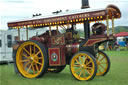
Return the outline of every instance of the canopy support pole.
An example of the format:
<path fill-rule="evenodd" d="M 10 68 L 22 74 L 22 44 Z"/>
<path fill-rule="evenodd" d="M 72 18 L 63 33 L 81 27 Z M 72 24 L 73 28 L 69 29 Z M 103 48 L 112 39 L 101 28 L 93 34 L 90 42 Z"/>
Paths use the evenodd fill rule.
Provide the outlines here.
<path fill-rule="evenodd" d="M 18 41 L 20 41 L 20 28 L 18 28 Z"/>
<path fill-rule="evenodd" d="M 49 34 L 51 37 L 51 26 L 49 26 Z"/>
<path fill-rule="evenodd" d="M 69 23 L 68 25 L 67 23 L 67 29 L 71 28 L 70 27 Z"/>
<path fill-rule="evenodd" d="M 90 37 L 90 25 L 89 21 L 85 21 L 84 24 L 84 30 L 85 40 L 88 40 Z"/>
<path fill-rule="evenodd" d="M 112 16 L 112 35 L 114 35 L 114 16 Z"/>
<path fill-rule="evenodd" d="M 28 26 L 26 29 L 26 40 L 28 40 Z"/>
<path fill-rule="evenodd" d="M 58 33 L 58 25 L 56 26 L 57 30 L 57 35 Z"/>
<path fill-rule="evenodd" d="M 109 36 L 109 16 L 108 14 L 106 18 L 107 30 L 107 36 Z"/>

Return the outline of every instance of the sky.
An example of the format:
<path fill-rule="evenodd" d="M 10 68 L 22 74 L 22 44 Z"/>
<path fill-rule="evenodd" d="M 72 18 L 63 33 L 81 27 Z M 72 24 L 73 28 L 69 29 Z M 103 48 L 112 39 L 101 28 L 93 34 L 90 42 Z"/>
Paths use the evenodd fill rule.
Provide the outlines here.
<path fill-rule="evenodd" d="M 61 9 L 63 12 L 67 10 L 67 9 L 70 10 L 76 10 L 81 8 L 81 4 L 82 0 L 0 0 L 0 30 L 2 29 L 6 30 L 8 29 L 7 24 L 7 22 L 12 21 L 19 20 L 23 19 L 32 18 L 32 15 L 37 13 L 41 13 L 43 16 L 52 14 L 52 12 L 56 11 Z M 89 0 L 89 4 L 91 8 L 95 9 L 106 8 L 108 4 L 113 4 L 117 6 L 118 6 L 121 11 L 122 15 L 121 19 L 115 21 L 115 25 L 118 26 L 128 26 L 128 0 Z"/>

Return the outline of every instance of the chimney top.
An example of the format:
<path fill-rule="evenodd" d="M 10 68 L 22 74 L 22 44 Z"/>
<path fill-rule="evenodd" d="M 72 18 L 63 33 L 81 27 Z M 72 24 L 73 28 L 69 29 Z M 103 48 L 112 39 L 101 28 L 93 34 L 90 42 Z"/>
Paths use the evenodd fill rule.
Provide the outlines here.
<path fill-rule="evenodd" d="M 90 8 L 89 3 L 89 1 L 87 0 L 82 0 L 82 5 L 81 9 Z"/>

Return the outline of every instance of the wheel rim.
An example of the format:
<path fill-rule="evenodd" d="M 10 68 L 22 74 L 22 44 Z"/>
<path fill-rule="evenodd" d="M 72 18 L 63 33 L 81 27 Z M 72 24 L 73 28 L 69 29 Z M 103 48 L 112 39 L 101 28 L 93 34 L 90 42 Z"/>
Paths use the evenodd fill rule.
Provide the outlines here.
<path fill-rule="evenodd" d="M 96 59 L 98 70 L 97 69 L 97 74 L 95 75 L 102 75 L 107 71 L 108 65 L 107 57 L 101 52 L 98 52 L 97 55 Z"/>
<path fill-rule="evenodd" d="M 20 73 L 25 77 L 30 78 L 34 78 L 38 76 L 41 72 L 43 68 L 44 64 L 44 57 L 42 51 L 38 45 L 33 42 L 28 41 L 30 42 L 25 42 L 18 48 L 16 56 L 16 61 L 17 67 Z"/>
<path fill-rule="evenodd" d="M 72 59 L 71 64 L 71 71 L 74 77 L 79 80 L 90 80 L 88 79 L 92 78 L 93 74 L 94 74 L 95 68 L 94 62 L 91 57 L 84 53 L 78 53 L 80 54 L 76 54 Z"/>

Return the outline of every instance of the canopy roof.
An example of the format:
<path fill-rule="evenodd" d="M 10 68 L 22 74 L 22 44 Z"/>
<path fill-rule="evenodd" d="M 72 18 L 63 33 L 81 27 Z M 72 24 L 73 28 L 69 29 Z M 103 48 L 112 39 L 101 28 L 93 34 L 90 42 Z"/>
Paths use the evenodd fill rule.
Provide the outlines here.
<path fill-rule="evenodd" d="M 59 25 L 70 24 L 75 23 L 79 23 L 87 21 L 93 21 L 106 20 L 107 14 L 109 17 L 109 19 L 112 19 L 112 16 L 114 16 L 114 18 L 119 18 L 121 17 L 121 13 L 119 9 L 117 9 L 119 8 L 113 5 L 110 5 L 108 6 L 104 9 L 93 10 L 87 9 L 83 9 L 75 11 L 71 11 L 70 13 L 70 11 L 65 13 L 61 13 L 48 16 L 42 16 L 35 18 L 37 17 L 29 19 L 28 19 L 17 21 L 12 22 L 8 22 L 8 26 L 10 29 L 13 28 L 24 28 L 29 27 L 34 28 L 43 27 L 50 26 Z"/>
<path fill-rule="evenodd" d="M 128 32 L 121 32 L 114 35 L 117 37 L 121 37 L 128 36 Z"/>

